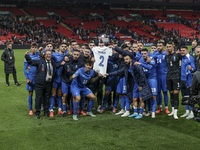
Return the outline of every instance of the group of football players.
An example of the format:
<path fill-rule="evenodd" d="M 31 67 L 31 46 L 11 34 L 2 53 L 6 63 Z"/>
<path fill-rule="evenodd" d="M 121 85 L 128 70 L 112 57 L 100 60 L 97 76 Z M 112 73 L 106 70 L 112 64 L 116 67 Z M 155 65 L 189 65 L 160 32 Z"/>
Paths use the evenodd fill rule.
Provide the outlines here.
<path fill-rule="evenodd" d="M 107 47 L 102 40 L 96 47 L 94 41 L 87 44 L 79 44 L 73 39 L 68 46 L 66 43 L 60 43 L 58 51 L 52 43 L 47 43 L 45 48 L 41 47 L 39 49 L 36 43 L 31 44 L 31 51 L 29 54 L 32 60 L 40 60 L 46 50 L 52 50 L 52 58 L 57 64 L 56 75 L 52 82 L 51 96 L 49 100 L 49 105 L 50 117 L 54 117 L 55 106 L 58 108 L 57 114 L 65 116 L 72 115 L 74 120 L 78 120 L 78 116 L 85 115 L 96 117 L 92 112 L 96 98 L 95 94 L 97 93 L 97 97 L 98 105 L 97 112 L 104 113 L 108 104 L 115 115 L 121 115 L 121 117 L 135 117 L 135 119 L 139 119 L 145 116 L 150 116 L 155 119 L 155 114 L 162 112 L 162 97 L 164 97 L 164 111 L 168 116 L 172 116 L 178 120 L 179 94 L 180 89 L 183 97 L 188 96 L 190 92 L 189 87 L 191 86 L 192 74 L 196 71 L 197 67 L 195 64 L 197 57 L 200 53 L 200 47 L 196 46 L 195 53 L 194 55 L 190 55 L 186 46 L 182 46 L 179 50 L 174 49 L 174 43 L 169 41 L 166 45 L 166 50 L 163 42 L 159 42 L 151 46 L 151 52 L 148 51 L 141 42 L 131 44 L 127 39 L 119 48 L 117 42 Z M 29 115 L 33 115 L 32 98 L 35 85 L 35 81 L 36 67 L 29 65 L 25 58 L 24 63 L 24 72 L 27 83 L 26 88 L 29 92 L 28 99 Z M 185 105 L 186 113 L 181 116 L 187 119 L 195 118 L 193 112 L 189 110 L 189 106 Z M 168 107 L 168 93 L 170 94 L 170 98 L 172 109 L 170 114 Z M 121 99 L 121 109 L 117 113 L 119 99 Z M 131 115 L 129 110 L 133 108 L 133 112 Z M 105 93 L 103 90 L 103 85 L 105 85 Z M 88 105 L 86 114 L 84 111 Z M 102 74 L 102 69 L 104 70 Z"/>

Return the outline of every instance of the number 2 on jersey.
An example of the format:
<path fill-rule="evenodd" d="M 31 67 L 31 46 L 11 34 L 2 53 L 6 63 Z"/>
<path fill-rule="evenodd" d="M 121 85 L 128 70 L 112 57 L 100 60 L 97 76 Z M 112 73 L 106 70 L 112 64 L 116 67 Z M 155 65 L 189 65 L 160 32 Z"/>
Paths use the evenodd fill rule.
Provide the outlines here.
<path fill-rule="evenodd" d="M 101 60 L 99 64 L 99 66 L 104 67 L 103 63 L 104 61 L 104 56 L 100 56 L 100 60 Z"/>

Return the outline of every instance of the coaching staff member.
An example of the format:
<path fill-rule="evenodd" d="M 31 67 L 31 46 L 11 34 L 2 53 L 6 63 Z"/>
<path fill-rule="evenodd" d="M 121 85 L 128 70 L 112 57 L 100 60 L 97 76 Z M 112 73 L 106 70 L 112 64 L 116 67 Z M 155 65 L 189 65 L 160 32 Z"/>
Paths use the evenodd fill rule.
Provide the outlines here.
<path fill-rule="evenodd" d="M 1 60 L 4 61 L 4 71 L 6 75 L 6 83 L 8 87 L 9 85 L 9 74 L 13 74 L 14 82 L 15 82 L 15 86 L 19 86 L 20 85 L 17 80 L 16 72 L 15 63 L 14 51 L 12 49 L 12 43 L 8 42 L 6 43 L 6 47 L 3 53 L 2 52 Z"/>
<path fill-rule="evenodd" d="M 55 62 L 51 59 L 52 55 L 52 53 L 50 50 L 46 50 L 44 54 L 44 58 L 43 58 L 39 60 L 32 60 L 29 55 L 29 54 L 28 50 L 25 54 L 25 57 L 28 63 L 29 64 L 37 67 L 35 78 L 35 89 L 36 95 L 35 106 L 36 110 L 35 115 L 36 113 L 36 119 L 40 119 L 40 116 L 41 104 L 43 101 L 44 113 L 45 117 L 49 117 L 49 101 L 51 93 L 52 85 L 53 82 L 52 82 L 55 75 Z"/>

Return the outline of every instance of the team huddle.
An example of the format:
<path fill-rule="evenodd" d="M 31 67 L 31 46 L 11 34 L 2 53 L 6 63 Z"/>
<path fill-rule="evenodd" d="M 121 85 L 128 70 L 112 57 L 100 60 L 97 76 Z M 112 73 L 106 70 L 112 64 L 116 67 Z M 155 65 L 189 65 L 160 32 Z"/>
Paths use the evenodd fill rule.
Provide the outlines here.
<path fill-rule="evenodd" d="M 165 46 L 163 42 L 159 42 L 151 47 L 151 53 L 145 48 L 142 42 L 132 44 L 126 39 L 119 49 L 117 42 L 109 46 L 105 46 L 103 41 L 99 42 L 97 47 L 93 41 L 88 44 L 79 45 L 76 41 L 71 41 L 69 48 L 66 43 L 62 43 L 57 50 L 52 43 L 47 43 L 45 48 L 40 47 L 38 52 L 38 46 L 35 42 L 31 46 L 31 52 L 26 52 L 24 62 L 24 72 L 27 82 L 26 88 L 29 92 L 28 99 L 29 115 L 33 115 L 32 102 L 33 90 L 36 94 L 35 105 L 35 110 L 36 118 L 39 119 L 40 117 L 41 104 L 43 104 L 44 113 L 46 117 L 55 117 L 54 108 L 56 103 L 58 109 L 57 113 L 65 117 L 73 114 L 73 119 L 78 120 L 78 114 L 96 117 L 92 112 L 96 98 L 98 105 L 97 112 L 104 113 L 106 110 L 107 103 L 113 105 L 112 110 L 116 115 L 121 115 L 121 117 L 134 117 L 138 120 L 144 116 L 150 116 L 155 119 L 156 113 L 162 112 L 162 94 L 164 97 L 164 103 L 165 105 L 164 112 L 178 120 L 179 94 L 180 89 L 183 97 L 190 94 L 189 86 L 190 88 L 192 80 L 192 75 L 196 70 L 197 66 L 195 64 L 197 57 L 200 53 L 200 47 L 196 47 L 195 56 L 189 55 L 187 46 L 182 46 L 179 50 L 175 50 L 173 41 L 166 44 L 166 50 L 163 50 Z M 187 119 L 195 118 L 193 112 L 188 110 L 190 106 L 186 105 L 186 113 L 181 116 Z M 169 92 L 172 109 L 169 113 L 168 104 L 168 90 Z M 121 99 L 121 110 L 117 112 L 118 108 L 119 99 Z M 129 113 L 133 106 L 134 111 L 132 115 Z M 103 97 L 103 86 L 105 83 L 105 93 Z M 113 102 L 111 103 L 111 95 L 113 92 Z M 87 113 L 83 112 L 87 106 Z M 97 93 L 97 98 L 94 94 Z M 156 111 L 156 106 L 158 107 Z"/>

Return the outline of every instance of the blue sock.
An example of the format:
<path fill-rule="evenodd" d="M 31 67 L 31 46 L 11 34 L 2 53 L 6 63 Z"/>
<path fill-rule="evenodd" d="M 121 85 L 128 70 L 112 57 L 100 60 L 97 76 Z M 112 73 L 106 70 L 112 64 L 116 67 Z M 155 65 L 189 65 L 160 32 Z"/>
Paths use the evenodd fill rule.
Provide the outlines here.
<path fill-rule="evenodd" d="M 53 108 L 55 101 L 55 97 L 53 96 L 51 96 L 50 101 L 50 110 L 53 110 Z"/>
<path fill-rule="evenodd" d="M 91 111 L 94 105 L 94 101 L 90 100 L 89 103 L 88 112 L 92 112 Z"/>
<path fill-rule="evenodd" d="M 138 113 L 138 109 L 136 108 L 134 108 L 134 113 Z"/>
<path fill-rule="evenodd" d="M 190 107 L 190 110 L 193 111 L 193 107 Z"/>
<path fill-rule="evenodd" d="M 130 109 L 130 102 L 128 96 L 125 96 L 126 102 L 126 111 L 129 111 Z"/>
<path fill-rule="evenodd" d="M 119 96 L 118 94 L 115 98 L 115 99 L 114 107 L 112 108 L 116 109 L 119 101 Z"/>
<path fill-rule="evenodd" d="M 32 110 L 32 96 L 28 95 L 28 103 L 29 111 Z"/>
<path fill-rule="evenodd" d="M 63 104 L 63 112 L 66 112 L 66 104 Z"/>
<path fill-rule="evenodd" d="M 81 110 L 82 112 L 84 108 L 85 96 L 84 98 L 82 95 L 80 104 Z"/>
<path fill-rule="evenodd" d="M 168 96 L 167 92 L 163 92 L 164 96 L 165 107 L 166 106 L 168 106 Z"/>
<path fill-rule="evenodd" d="M 185 105 L 186 110 L 189 110 L 189 105 Z"/>
<path fill-rule="evenodd" d="M 153 99 L 152 102 L 152 112 L 155 112 L 156 110 L 156 99 Z"/>
<path fill-rule="evenodd" d="M 126 97 L 125 96 L 121 96 L 121 109 L 125 110 L 124 109 L 125 107 Z"/>
<path fill-rule="evenodd" d="M 57 97 L 58 108 L 61 108 L 62 106 L 62 97 L 60 96 Z"/>
<path fill-rule="evenodd" d="M 160 105 L 158 106 L 162 105 L 162 94 L 163 93 L 159 92 L 156 99 L 157 101 L 157 105 Z"/>
<path fill-rule="evenodd" d="M 104 98 L 103 102 L 103 106 L 102 109 L 105 110 L 106 109 L 107 99 L 108 101 L 108 96 L 105 95 Z"/>
<path fill-rule="evenodd" d="M 73 102 L 73 114 L 76 115 L 77 115 L 78 106 L 78 102 L 74 101 L 76 102 Z"/>
<path fill-rule="evenodd" d="M 141 116 L 144 110 L 144 108 L 140 108 L 140 112 Z"/>

